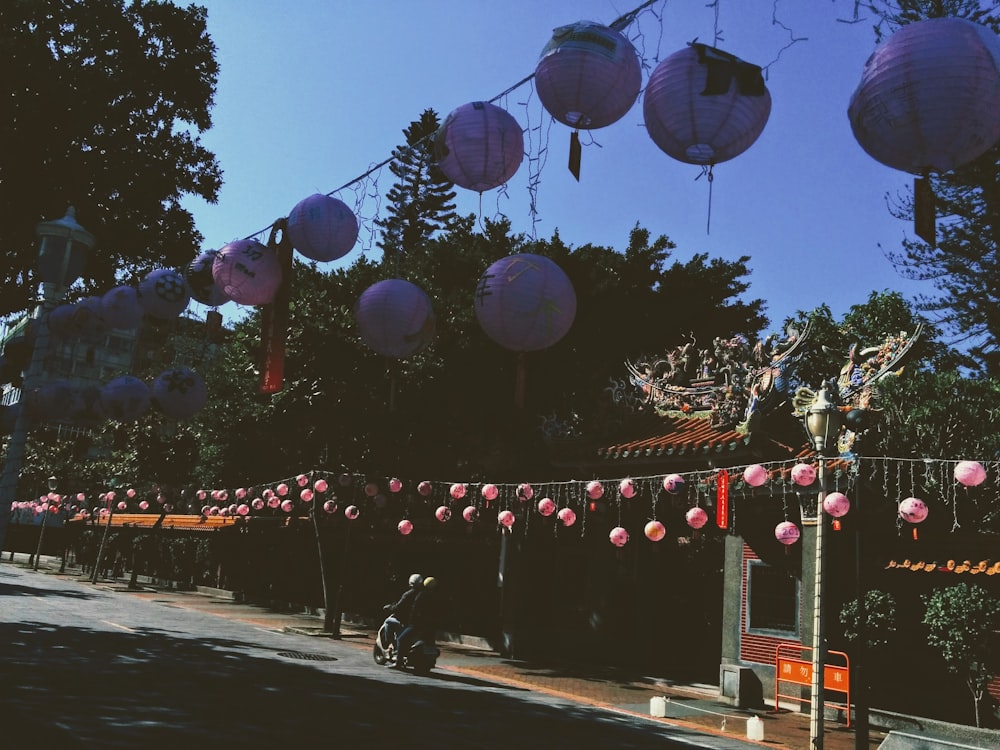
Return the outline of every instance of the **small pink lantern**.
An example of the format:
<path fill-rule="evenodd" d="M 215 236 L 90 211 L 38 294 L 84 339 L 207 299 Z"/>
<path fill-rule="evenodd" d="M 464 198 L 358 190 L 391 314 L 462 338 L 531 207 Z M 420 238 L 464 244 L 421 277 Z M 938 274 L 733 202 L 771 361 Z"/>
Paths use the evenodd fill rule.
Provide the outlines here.
<path fill-rule="evenodd" d="M 213 273 L 214 261 L 218 254 L 218 250 L 206 250 L 198 255 L 186 266 L 182 270 L 187 290 L 190 296 L 197 301 L 211 307 L 217 307 L 227 302 L 231 299 L 215 281 Z"/>
<path fill-rule="evenodd" d="M 106 494 L 106 498 L 109 503 L 114 501 L 117 494 L 113 491 L 108 491 Z"/>
<path fill-rule="evenodd" d="M 481 193 L 503 185 L 515 174 L 523 159 L 524 146 L 522 129 L 514 117 L 505 110 L 489 102 L 474 102 L 458 107 L 449 114 L 435 135 L 433 145 L 438 168 L 452 182 L 466 189 Z"/>
<path fill-rule="evenodd" d="M 218 252 L 213 262 L 213 277 L 216 283 L 230 299 L 240 305 L 257 306 L 266 304 L 271 302 L 281 284 L 283 274 L 281 263 L 275 250 L 254 240 L 245 239 L 231 242 L 223 246 Z"/>
<path fill-rule="evenodd" d="M 246 503 L 242 503 L 237 506 L 236 511 L 237 515 L 242 516 L 247 516 L 250 511 L 250 507 Z"/>
<path fill-rule="evenodd" d="M 321 493 L 325 493 L 328 489 L 328 482 L 324 479 L 320 478 L 314 482 L 314 487 L 315 491 Z"/>
<path fill-rule="evenodd" d="M 200 500 L 204 500 L 207 498 L 208 494 L 206 490 L 202 489 L 197 492 L 197 498 Z"/>
<path fill-rule="evenodd" d="M 899 516 L 904 520 L 912 524 L 918 524 L 924 521 L 927 517 L 929 513 L 928 507 L 921 499 L 910 497 L 905 499 L 899 504 L 898 511 Z"/>
<path fill-rule="evenodd" d="M 281 504 L 280 498 L 276 495 L 270 495 L 267 499 L 267 504 L 269 508 L 274 509 L 278 508 Z"/>
<path fill-rule="evenodd" d="M 452 513 L 450 509 L 446 506 L 443 505 L 438 507 L 435 511 L 435 516 L 438 521 L 443 522 L 447 522 L 451 517 Z"/>
<path fill-rule="evenodd" d="M 477 508 L 473 505 L 469 505 L 464 508 L 462 514 L 464 520 L 471 523 L 478 519 L 479 513 Z"/>
<path fill-rule="evenodd" d="M 641 67 L 636 49 L 626 36 L 615 29 L 589 21 L 582 21 L 554 29 L 552 38 L 544 48 L 535 71 L 536 92 L 545 109 L 558 121 L 573 128 L 588 129 L 601 128 L 616 122 L 626 114 L 638 98 L 642 82 Z"/>
<path fill-rule="evenodd" d="M 350 520 L 356 520 L 360 515 L 360 509 L 354 505 L 349 505 L 345 510 L 345 517 Z"/>
<path fill-rule="evenodd" d="M 525 501 L 530 501 L 534 495 L 534 491 L 531 485 L 527 483 L 520 483 L 517 488 L 517 495 Z"/>
<path fill-rule="evenodd" d="M 800 536 L 800 530 L 795 524 L 789 521 L 785 521 L 778 524 L 775 528 L 774 533 L 775 537 L 779 542 L 787 547 L 797 542 Z"/>
<path fill-rule="evenodd" d="M 390 479 L 388 484 L 390 492 L 397 493 L 401 491 L 403 485 L 400 479 L 394 477 Z"/>
<path fill-rule="evenodd" d="M 359 298 L 354 308 L 354 316 L 363 342 L 374 351 L 382 356 L 402 359 L 411 356 L 426 347 L 434 337 L 436 322 L 431 301 L 424 290 L 412 283 L 402 279 L 386 279 L 369 286 Z"/>
<path fill-rule="evenodd" d="M 475 291 L 475 313 L 480 326 L 489 337 L 504 348 L 518 352 L 536 351 L 548 348 L 562 339 L 572 326 L 576 312 L 576 297 L 574 288 L 565 272 L 549 258 L 529 253 L 521 253 L 506 257 L 491 264 L 481 277 Z"/>
<path fill-rule="evenodd" d="M 669 494 L 679 494 L 684 489 L 685 481 L 683 477 L 679 474 L 674 473 L 666 476 L 663 481 L 663 487 Z"/>
<path fill-rule="evenodd" d="M 151 317 L 161 320 L 169 320 L 177 318 L 188 305 L 190 298 L 183 275 L 175 269 L 154 269 L 139 284 L 137 290 L 138 303 L 144 312 Z"/>
<path fill-rule="evenodd" d="M 207 403 L 208 395 L 207 387 L 201 376 L 192 369 L 185 367 L 175 367 L 163 371 L 154 379 L 151 390 L 152 403 L 166 416 L 173 419 L 188 419 L 198 413 Z"/>
<path fill-rule="evenodd" d="M 810 486 L 816 480 L 816 468 L 812 464 L 800 463 L 794 465 L 791 470 L 791 476 L 792 480 L 796 485 L 803 486 Z"/>
<path fill-rule="evenodd" d="M 364 492 L 366 496 L 372 498 L 376 496 L 379 492 L 379 488 L 377 484 L 372 482 L 368 482 L 364 488 Z"/>
<path fill-rule="evenodd" d="M 299 487 L 305 487 L 308 483 L 308 478 L 305 474 L 301 474 L 296 476 L 296 482 Z"/>
<path fill-rule="evenodd" d="M 228 499 L 228 491 L 223 489 L 218 491 L 218 499 L 224 501 Z"/>
<path fill-rule="evenodd" d="M 824 511 L 834 518 L 841 518 L 849 512 L 850 508 L 850 500 L 844 493 L 838 492 L 831 492 L 824 497 L 823 504 Z"/>
<path fill-rule="evenodd" d="M 975 160 L 1000 140 L 1000 39 L 991 29 L 959 17 L 938 17 L 905 24 L 873 52 L 866 63 L 861 80 L 850 101 L 847 112 L 856 141 L 872 158 L 894 169 L 917 174 L 931 171 L 946 172 Z"/>
<path fill-rule="evenodd" d="M 76 496 L 77 503 L 78 502 L 82 503 L 86 501 L 86 497 L 84 493 L 78 493 Z"/>
<path fill-rule="evenodd" d="M 149 507 L 149 503 L 145 500 L 141 500 L 138 506 L 140 510 L 144 511 L 148 509 Z"/>
<path fill-rule="evenodd" d="M 761 464 L 753 464 L 748 466 L 744 469 L 743 476 L 744 482 L 751 487 L 758 487 L 764 485 L 768 480 L 768 472 Z"/>
<path fill-rule="evenodd" d="M 598 481 L 594 480 L 587 483 L 586 489 L 587 495 L 589 499 L 594 500 L 601 498 L 604 493 L 603 485 Z"/>
<path fill-rule="evenodd" d="M 650 540 L 656 542 L 661 541 L 665 536 L 666 530 L 663 524 L 656 520 L 652 520 L 647 522 L 644 528 L 644 535 Z"/>
<path fill-rule="evenodd" d="M 359 226 L 356 216 L 344 202 L 334 197 L 317 193 L 305 198 L 295 205 L 288 217 L 287 224 L 288 237 L 293 247 L 305 257 L 318 262 L 330 262 L 341 258 L 351 251 L 357 241 Z"/>
<path fill-rule="evenodd" d="M 623 498 L 630 499 L 634 497 L 636 493 L 636 490 L 634 482 L 631 478 L 622 479 L 619 485 L 619 491 Z"/>
<path fill-rule="evenodd" d="M 496 499 L 499 493 L 498 487 L 494 484 L 484 484 L 481 490 L 482 497 L 488 502 Z"/>
<path fill-rule="evenodd" d="M 337 502 L 331 499 L 324 502 L 323 507 L 324 512 L 328 514 L 332 514 L 336 512 L 338 508 Z"/>
<path fill-rule="evenodd" d="M 126 494 L 129 499 L 134 498 L 136 494 L 136 490 L 134 488 L 130 488 L 126 490 Z"/>
<path fill-rule="evenodd" d="M 461 483 L 456 483 L 451 485 L 449 493 L 452 498 L 458 500 L 465 497 L 467 489 L 465 484 Z"/>
<path fill-rule="evenodd" d="M 253 509 L 258 511 L 263 509 L 265 505 L 264 501 L 261 497 L 257 497 L 253 499 L 251 504 Z"/>
<path fill-rule="evenodd" d="M 287 484 L 283 483 L 279 483 L 276 488 L 277 494 L 282 497 L 288 494 L 289 488 Z"/>
<path fill-rule="evenodd" d="M 515 521 L 515 516 L 513 512 L 509 510 L 503 510 L 498 515 L 498 522 L 505 528 L 511 528 Z"/>
<path fill-rule="evenodd" d="M 954 478 L 962 485 L 967 487 L 981 485 L 985 480 L 987 475 L 985 469 L 981 463 L 967 460 L 958 462 L 954 469 Z"/>
<path fill-rule="evenodd" d="M 314 497 L 313 489 L 305 488 L 300 491 L 300 497 L 303 502 L 311 502 Z"/>
<path fill-rule="evenodd" d="M 708 522 L 708 516 L 705 510 L 697 506 L 691 508 L 687 511 L 685 516 L 687 524 L 693 529 L 700 529 Z"/>
<path fill-rule="evenodd" d="M 643 109 L 647 132 L 655 144 L 670 157 L 685 163 L 708 166 L 718 164 L 740 155 L 758 139 L 768 120 L 771 109 L 771 98 L 766 88 L 760 67 L 745 62 L 723 51 L 698 43 L 692 43 L 687 47 L 672 54 L 659 63 L 650 76 L 645 89 Z"/>
<path fill-rule="evenodd" d="M 432 484 L 428 481 L 425 480 L 420 482 L 417 487 L 418 493 L 422 496 L 428 496 L 432 493 L 433 489 Z"/>
<path fill-rule="evenodd" d="M 537 508 L 538 512 L 543 516 L 547 517 L 552 515 L 555 511 L 556 507 L 555 502 L 550 498 L 544 497 L 538 501 Z"/>
<path fill-rule="evenodd" d="M 212 510 L 211 506 L 205 505 L 201 508 L 201 513 L 203 516 L 207 516 L 211 515 Z"/>
<path fill-rule="evenodd" d="M 247 490 L 242 487 L 237 488 L 235 492 L 236 498 L 241 500 L 245 498 L 247 494 Z"/>
<path fill-rule="evenodd" d="M 622 527 L 618 526 L 610 530 L 609 539 L 616 547 L 622 547 L 627 543 L 629 536 L 626 530 Z"/>
<path fill-rule="evenodd" d="M 557 518 L 567 527 L 572 526 L 576 521 L 576 514 L 570 507 L 564 507 L 558 511 Z"/>
<path fill-rule="evenodd" d="M 398 523 L 397 528 L 400 534 L 404 536 L 409 535 L 413 529 L 413 525 L 411 521 L 407 519 L 403 519 Z"/>
<path fill-rule="evenodd" d="M 120 501 L 117 505 L 117 510 L 122 511 L 126 510 L 128 506 L 127 505 L 126 501 Z"/>
<path fill-rule="evenodd" d="M 286 513 L 290 513 L 293 509 L 294 505 L 290 499 L 286 499 L 280 502 L 280 507 L 282 511 Z"/>

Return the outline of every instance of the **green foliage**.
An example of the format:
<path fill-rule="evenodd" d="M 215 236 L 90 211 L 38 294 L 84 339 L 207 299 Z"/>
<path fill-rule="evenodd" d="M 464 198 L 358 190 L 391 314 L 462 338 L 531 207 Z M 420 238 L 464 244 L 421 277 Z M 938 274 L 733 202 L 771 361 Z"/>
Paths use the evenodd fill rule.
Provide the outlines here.
<path fill-rule="evenodd" d="M 897 612 L 896 601 L 892 594 L 879 590 L 869 590 L 864 594 L 865 616 L 863 621 L 859 609 L 859 601 L 855 599 L 845 603 L 840 611 L 839 618 L 844 628 L 844 637 L 852 644 L 857 643 L 863 635 L 868 649 L 883 648 L 891 643 L 897 630 Z"/>
<path fill-rule="evenodd" d="M 922 622 L 928 629 L 928 643 L 940 652 L 949 671 L 964 677 L 972 693 L 976 709 L 976 724 L 979 725 L 978 704 L 991 677 L 997 673 L 997 664 L 990 659 L 996 657 L 990 653 L 991 640 L 1000 628 L 1000 600 L 983 587 L 964 583 L 940 589 L 922 597 L 925 609 Z"/>
<path fill-rule="evenodd" d="M 76 208 L 78 220 L 100 240 L 89 258 L 84 280 L 98 291 L 153 267 L 182 265 L 193 257 L 201 239 L 180 199 L 189 194 L 216 201 L 222 174 L 212 153 L 202 146 L 197 134 L 208 128 L 218 72 L 214 44 L 206 32 L 206 9 L 193 5 L 181 8 L 163 0 L 130 3 L 125 0 L 11 0 L 0 4 L 0 55 L 5 63 L 0 89 L 5 108 L 0 124 L 0 213 L 13 218 L 0 228 L 0 252 L 6 260 L 0 280 L 5 291 L 0 306 L 0 316 L 27 309 L 35 287 L 30 281 L 37 261 L 34 227 L 38 221 L 61 218 L 69 204 Z"/>

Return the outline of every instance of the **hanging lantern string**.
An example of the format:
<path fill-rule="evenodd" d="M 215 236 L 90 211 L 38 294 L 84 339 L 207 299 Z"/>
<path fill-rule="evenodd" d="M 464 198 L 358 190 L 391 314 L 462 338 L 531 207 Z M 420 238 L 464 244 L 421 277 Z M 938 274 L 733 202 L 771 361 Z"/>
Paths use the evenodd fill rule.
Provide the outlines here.
<path fill-rule="evenodd" d="M 388 165 L 396 158 L 393 154 L 389 157 L 375 164 L 365 172 L 337 188 L 325 194 L 328 198 L 334 196 L 338 193 L 364 181 Z M 641 12 L 660 0 L 647 0 L 636 8 L 622 15 L 611 23 L 609 27 L 619 32 L 631 25 L 638 17 Z M 535 74 L 532 72 L 486 102 L 492 104 L 512 93 L 534 79 Z M 266 227 L 250 234 L 243 239 L 253 239 L 268 231 L 273 226 L 273 222 Z M 432 133 L 415 142 L 412 146 L 422 145 L 426 141 L 431 141 L 436 134 Z"/>

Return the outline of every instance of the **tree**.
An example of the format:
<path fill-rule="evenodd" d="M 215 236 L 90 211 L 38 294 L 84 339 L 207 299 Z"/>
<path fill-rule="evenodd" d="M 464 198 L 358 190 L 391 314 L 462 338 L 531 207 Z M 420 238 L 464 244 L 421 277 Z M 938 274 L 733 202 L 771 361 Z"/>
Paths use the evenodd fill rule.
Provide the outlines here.
<path fill-rule="evenodd" d="M 433 137 L 441 124 L 434 109 L 427 109 L 403 131 L 407 142 L 393 151 L 389 169 L 397 179 L 387 194 L 387 218 L 377 222 L 384 230 L 379 244 L 388 260 L 393 260 L 400 254 L 414 251 L 436 231 L 448 228 L 455 218 L 453 184 L 437 169 L 433 151 Z"/>
<path fill-rule="evenodd" d="M 869 590 L 864 594 L 865 616 L 863 622 L 860 613 L 857 598 L 845 603 L 840 612 L 839 619 L 844 628 L 844 635 L 848 642 L 854 644 L 864 637 L 866 649 L 882 648 L 890 644 L 897 629 L 897 615 L 895 598 L 889 593 L 878 590 Z"/>
<path fill-rule="evenodd" d="M 988 683 L 996 671 L 997 665 L 991 661 L 990 640 L 1000 628 L 1000 600 L 980 586 L 963 583 L 945 588 L 940 588 L 921 598 L 926 608 L 922 622 L 928 629 L 928 644 L 940 651 L 949 672 L 959 675 L 964 679 L 973 697 L 976 726 L 980 726 L 979 706 Z"/>
<path fill-rule="evenodd" d="M 980 373 L 1000 375 L 1000 178 L 1000 144 L 996 144 L 979 158 L 949 173 L 930 176 L 938 222 L 936 244 L 929 244 L 919 239 L 905 239 L 900 250 L 888 250 L 884 253 L 901 274 L 908 278 L 929 282 L 938 293 L 919 296 L 919 309 L 931 315 L 949 335 L 952 343 L 965 345 L 975 359 Z M 881 0 L 864 4 L 881 20 L 875 27 L 877 39 L 905 24 L 933 17 L 963 17 L 1000 32 L 1000 10 L 975 0 Z M 889 211 L 898 218 L 913 221 L 915 204 L 913 192 L 888 199 Z"/>
<path fill-rule="evenodd" d="M 98 291 L 156 266 L 178 266 L 191 260 L 202 238 L 180 200 L 190 193 L 215 202 L 222 176 L 213 154 L 201 145 L 198 134 L 208 129 L 218 70 L 214 44 L 206 31 L 206 9 L 193 5 L 182 9 L 165 0 L 11 0 L 0 5 L 0 55 L 6 62 L 0 90 L 6 109 L 0 124 L 0 213 L 9 218 L 0 229 L 0 251 L 7 260 L 0 281 L 5 291 L 0 304 L 0 316 L 28 309 L 34 297 L 36 256 L 34 228 L 39 221 L 60 218 L 69 204 L 76 208 L 78 220 L 99 239 L 84 273 L 85 282 Z"/>

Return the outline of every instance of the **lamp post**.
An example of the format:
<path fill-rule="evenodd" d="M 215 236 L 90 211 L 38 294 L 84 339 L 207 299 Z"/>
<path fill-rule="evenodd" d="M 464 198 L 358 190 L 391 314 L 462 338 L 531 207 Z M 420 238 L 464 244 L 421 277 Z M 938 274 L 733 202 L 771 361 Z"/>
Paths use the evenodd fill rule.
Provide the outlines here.
<path fill-rule="evenodd" d="M 826 492 L 826 457 L 831 451 L 836 452 L 837 437 L 842 424 L 842 415 L 832 396 L 828 386 L 823 386 L 805 413 L 804 419 L 805 427 L 813 447 L 819 457 L 818 471 L 819 491 L 814 523 L 816 527 L 815 539 L 814 588 L 812 646 L 812 666 L 810 726 L 810 742 L 815 750 L 822 750 L 824 727 L 824 691 L 825 649 L 823 607 L 824 538 L 825 521 L 823 508 Z M 804 517 L 803 525 L 808 521 Z"/>
<path fill-rule="evenodd" d="M 54 476 L 49 476 L 48 481 L 49 497 L 41 518 L 39 537 L 34 558 L 34 562 L 33 569 L 37 571 L 39 566 L 39 560 L 42 548 L 47 516 L 51 511 L 52 495 L 55 491 L 58 485 L 58 479 Z"/>
<path fill-rule="evenodd" d="M 69 207 L 64 218 L 38 223 L 35 234 L 40 238 L 38 269 L 38 276 L 42 286 L 42 299 L 34 314 L 35 335 L 31 359 L 22 384 L 21 398 L 13 430 L 7 444 L 6 459 L 0 481 L 0 550 L 4 547 L 12 503 L 17 495 L 17 485 L 23 462 L 32 419 L 23 402 L 23 396 L 43 380 L 49 340 L 48 314 L 61 300 L 67 288 L 82 274 L 87 252 L 95 243 L 95 237 L 75 221 L 75 209 Z"/>

